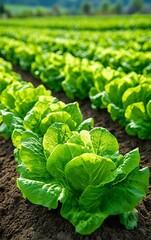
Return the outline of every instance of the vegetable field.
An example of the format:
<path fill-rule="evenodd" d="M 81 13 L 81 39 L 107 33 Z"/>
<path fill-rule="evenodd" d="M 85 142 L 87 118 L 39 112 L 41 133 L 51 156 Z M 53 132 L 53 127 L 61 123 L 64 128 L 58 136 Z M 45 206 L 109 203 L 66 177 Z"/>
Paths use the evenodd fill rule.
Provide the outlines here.
<path fill-rule="evenodd" d="M 150 240 L 151 232 L 150 228 L 151 220 L 150 173 L 151 161 L 150 157 L 151 153 L 151 16 L 121 16 L 119 17 L 84 17 L 29 19 L 18 20 L 14 19 L 0 19 L 0 134 L 1 150 L 0 155 L 2 171 L 1 200 L 2 204 L 1 208 L 2 224 L 1 232 L 2 238 L 15 240 L 22 239 L 53 239 L 88 240 L 125 239 Z"/>

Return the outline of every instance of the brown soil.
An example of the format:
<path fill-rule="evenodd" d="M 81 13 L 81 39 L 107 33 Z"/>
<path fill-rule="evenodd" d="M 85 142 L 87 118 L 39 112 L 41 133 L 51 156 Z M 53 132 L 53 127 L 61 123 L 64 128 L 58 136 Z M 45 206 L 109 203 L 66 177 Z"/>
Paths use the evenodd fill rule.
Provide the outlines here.
<path fill-rule="evenodd" d="M 125 230 L 123 226 L 119 222 L 118 217 L 109 217 L 97 231 L 89 236 L 81 236 L 75 232 L 74 227 L 67 221 L 60 216 L 59 209 L 51 211 L 44 207 L 31 204 L 29 201 L 23 199 L 20 192 L 16 186 L 16 180 L 17 176 L 16 169 L 16 164 L 13 155 L 13 147 L 10 140 L 6 140 L 0 137 L 0 155 L 1 177 L 0 191 L 1 195 L 0 201 L 1 201 L 0 211 L 1 217 L 1 227 L 0 232 L 2 240 L 80 240 L 151 240 L 151 194 L 151 185 L 149 188 L 146 198 L 138 205 L 139 217 L 138 227 L 131 231 Z M 106 110 L 99 111 L 95 111 L 91 109 L 89 100 L 80 101 L 80 107 L 84 116 L 84 118 L 93 117 L 95 121 L 95 126 L 101 126 L 106 128 L 117 137 L 120 147 L 120 152 L 124 154 L 137 147 L 140 149 L 141 161 L 141 167 L 148 166 L 151 170 L 151 159 L 148 158 L 151 156 L 151 141 L 143 141 L 133 137 L 128 136 L 125 132 L 123 127 L 119 126 L 117 122 L 113 122 Z M 16 66 L 14 70 L 22 74 L 24 79 L 28 81 L 32 81 L 35 85 L 40 84 L 30 74 L 19 70 Z M 70 102 L 63 93 L 52 94 L 65 102 Z"/>

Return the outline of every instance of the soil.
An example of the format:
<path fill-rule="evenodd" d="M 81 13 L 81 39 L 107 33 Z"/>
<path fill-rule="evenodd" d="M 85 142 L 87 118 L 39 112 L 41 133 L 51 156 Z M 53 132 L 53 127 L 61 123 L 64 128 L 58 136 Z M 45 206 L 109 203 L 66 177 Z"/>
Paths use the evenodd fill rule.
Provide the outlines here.
<path fill-rule="evenodd" d="M 0 156 L 1 178 L 0 192 L 1 194 L 0 200 L 1 204 L 0 208 L 1 226 L 0 232 L 2 240 L 77 240 L 145 240 L 151 240 L 151 184 L 146 197 L 137 207 L 139 214 L 139 218 L 138 227 L 130 231 L 127 230 L 120 224 L 117 216 L 110 217 L 106 219 L 102 226 L 91 235 L 87 236 L 81 236 L 75 232 L 74 227 L 67 221 L 61 217 L 58 209 L 51 211 L 41 206 L 34 205 L 27 200 L 23 200 L 21 193 L 16 186 L 16 177 L 17 179 L 16 164 L 13 155 L 13 146 L 10 140 L 6 140 L 2 137 L 0 137 Z M 128 136 L 125 132 L 124 128 L 120 126 L 117 122 L 113 122 L 106 110 L 100 110 L 98 111 L 92 110 L 89 100 L 79 102 L 81 110 L 84 116 L 84 118 L 93 117 L 95 122 L 95 126 L 99 126 L 107 128 L 112 133 L 115 135 L 119 143 L 121 153 L 124 154 L 137 147 L 139 147 L 141 158 L 140 166 L 142 167 L 149 166 L 151 171 L 151 159 L 148 158 L 151 156 L 151 141 L 144 141 L 134 137 Z M 21 71 L 18 67 L 14 67 L 14 71 L 21 73 L 24 80 L 33 82 L 36 87 L 40 82 L 33 78 L 31 74 Z M 52 94 L 65 102 L 70 102 L 63 93 Z"/>

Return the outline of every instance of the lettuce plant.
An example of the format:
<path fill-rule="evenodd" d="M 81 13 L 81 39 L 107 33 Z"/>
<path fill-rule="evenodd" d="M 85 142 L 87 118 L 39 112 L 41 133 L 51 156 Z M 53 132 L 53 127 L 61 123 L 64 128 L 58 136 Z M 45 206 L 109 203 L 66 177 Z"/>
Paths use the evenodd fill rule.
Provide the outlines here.
<path fill-rule="evenodd" d="M 121 223 L 128 229 L 133 229 L 137 224 L 137 211 L 133 208 L 143 199 L 146 194 L 149 178 L 149 168 L 139 169 L 139 163 L 140 159 L 138 149 L 135 149 L 124 155 L 118 154 L 118 143 L 115 137 L 104 128 L 93 128 L 91 131 L 83 130 L 79 132 L 71 131 L 66 123 L 54 123 L 49 127 L 42 140 L 37 135 L 30 131 L 24 132 L 20 142 L 20 148 L 16 154 L 16 158 L 19 164 L 17 168 L 20 175 L 17 181 L 17 185 L 22 192 L 23 196 L 35 204 L 39 204 L 52 209 L 58 207 L 58 202 L 62 202 L 61 214 L 64 218 L 69 220 L 75 227 L 77 232 L 85 235 L 90 234 L 98 228 L 109 215 L 119 215 Z"/>
<path fill-rule="evenodd" d="M 44 95 L 48 96 L 52 93 L 50 91 L 46 90 L 44 86 L 42 85 L 41 85 L 36 88 L 35 89 L 32 83 L 21 82 L 17 81 L 15 82 L 14 82 L 5 89 L 1 94 L 1 102 L 5 107 L 18 116 L 22 118 L 23 118 L 30 109 L 36 102 L 38 100 L 39 96 Z"/>
<path fill-rule="evenodd" d="M 0 109 L 0 123 L 3 123 L 0 127 L 0 133 L 8 139 L 11 135 L 13 130 L 17 128 L 23 128 L 23 120 L 27 113 L 34 105 L 37 101 L 41 95 L 48 96 L 50 96 L 51 92 L 46 90 L 44 86 L 41 85 L 36 88 L 30 83 L 28 83 L 21 81 L 17 81 L 17 78 L 14 82 L 13 80 L 9 78 L 11 80 L 7 81 L 2 80 L 4 81 L 1 82 L 5 84 L 4 85 L 8 84 L 6 88 L 2 91 L 0 98 L 1 102 Z M 12 81 L 11 85 L 8 83 Z"/>
<path fill-rule="evenodd" d="M 4 72 L 2 71 L 7 72 L 9 72 L 7 73 L 12 72 L 12 67 L 11 63 L 6 61 L 2 58 L 0 58 L 0 72 Z"/>
<path fill-rule="evenodd" d="M 118 79 L 118 83 L 122 77 L 125 76 L 124 72 L 120 72 L 110 68 L 111 67 L 106 67 L 108 68 L 98 69 L 98 70 L 93 76 L 94 85 L 90 90 L 89 95 L 92 105 L 91 105 L 93 109 L 100 108 L 107 108 L 108 102 L 108 98 L 107 93 L 105 90 L 105 86 L 111 82 L 115 79 Z"/>
<path fill-rule="evenodd" d="M 62 83 L 63 90 L 64 90 L 67 96 L 71 99 L 73 99 L 77 97 L 81 99 L 84 99 L 88 97 L 90 89 L 93 85 L 93 74 L 98 68 L 102 68 L 102 65 L 98 63 L 96 63 L 85 58 L 84 59 L 76 58 L 72 56 L 68 56 L 65 68 L 64 69 L 65 76 L 66 76 L 64 81 Z"/>
<path fill-rule="evenodd" d="M 63 69 L 64 71 L 65 60 L 66 56 L 64 54 L 63 56 L 58 54 L 46 52 L 47 53 L 41 54 L 37 54 L 35 60 L 31 65 L 31 72 L 35 75 L 33 76 L 37 77 L 45 84 L 51 89 L 56 91 L 57 92 L 62 90 L 61 82 L 65 79 L 64 73 Z"/>
<path fill-rule="evenodd" d="M 144 84 L 137 86 L 138 87 L 128 89 L 124 94 L 122 99 L 123 101 L 123 105 L 125 109 L 125 117 L 127 121 L 126 130 L 129 135 L 134 135 L 138 134 L 139 138 L 144 139 L 151 139 L 151 90 L 151 85 L 144 83 Z"/>
<path fill-rule="evenodd" d="M 106 74 L 105 79 L 103 77 L 103 70 L 100 76 L 100 81 L 96 78 L 94 82 L 95 86 L 91 88 L 89 95 L 92 103 L 92 108 L 106 108 L 110 114 L 113 120 L 118 120 L 121 125 L 125 126 L 126 132 L 130 135 L 137 136 L 142 139 L 151 139 L 150 133 L 151 129 L 151 118 L 148 112 L 149 102 L 151 99 L 151 90 L 150 85 L 151 79 L 135 73 L 131 73 L 121 78 L 117 75 L 112 74 L 117 71 L 111 71 L 109 75 Z"/>

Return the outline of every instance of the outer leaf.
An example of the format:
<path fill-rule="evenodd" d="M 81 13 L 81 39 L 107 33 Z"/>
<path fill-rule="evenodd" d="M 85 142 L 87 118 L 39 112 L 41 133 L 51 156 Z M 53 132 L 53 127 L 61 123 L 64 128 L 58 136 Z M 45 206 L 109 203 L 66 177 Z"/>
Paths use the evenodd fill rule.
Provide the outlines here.
<path fill-rule="evenodd" d="M 81 208 L 79 207 L 78 203 L 75 199 L 71 194 L 70 198 L 68 195 L 68 197 L 64 203 L 61 210 L 61 214 L 64 218 L 69 220 L 75 227 L 77 232 L 83 235 L 87 235 L 90 234 L 100 227 L 103 222 L 108 216 L 106 213 L 97 212 L 95 213 L 87 212 Z"/>
<path fill-rule="evenodd" d="M 135 209 L 132 210 L 132 211 L 125 213 L 119 215 L 120 221 L 120 223 L 124 224 L 125 228 L 129 230 L 134 229 L 134 227 L 137 227 L 138 217 L 138 211 Z"/>
<path fill-rule="evenodd" d="M 20 151 L 19 153 L 21 160 L 29 171 L 30 171 L 34 173 L 40 172 L 38 173 L 42 175 L 40 176 L 44 176 L 48 175 L 49 177 L 49 173 L 47 172 L 46 165 L 46 160 L 43 151 L 42 145 L 42 141 L 37 134 L 34 133 L 30 131 L 25 131 L 21 139 L 20 145 L 21 145 Z"/>
<path fill-rule="evenodd" d="M 132 211 L 137 204 L 145 197 L 149 183 L 149 172 L 148 168 L 145 168 L 140 170 L 136 168 L 128 175 L 126 179 L 119 183 L 108 188 L 106 186 L 106 194 L 104 191 L 104 198 L 102 195 L 102 204 L 100 209 L 104 212 L 106 212 L 110 215 L 123 214 L 121 213 Z"/>
<path fill-rule="evenodd" d="M 17 163 L 18 164 L 22 164 L 22 162 L 20 158 L 19 151 L 19 149 L 15 148 L 14 151 L 14 156 L 15 160 Z"/>
<path fill-rule="evenodd" d="M 143 102 L 136 102 L 138 103 L 134 103 L 130 105 L 126 108 L 125 115 L 125 116 L 129 121 L 133 120 L 137 122 L 138 121 L 139 123 L 139 119 L 146 120 L 144 119 L 148 117 L 144 115 L 146 115 L 145 112 L 145 106 Z"/>
<path fill-rule="evenodd" d="M 63 111 L 65 111 L 69 113 L 72 117 L 72 119 L 75 120 L 73 121 L 77 123 L 77 125 L 81 124 L 82 120 L 83 120 L 83 116 L 79 108 L 79 104 L 76 102 L 68 104 L 63 108 Z"/>
<path fill-rule="evenodd" d="M 17 167 L 17 169 L 16 167 L 18 173 L 20 177 L 20 178 L 24 178 L 30 180 L 38 181 L 41 182 L 48 183 L 48 184 L 53 180 L 51 176 L 47 174 L 48 175 L 43 176 L 42 177 L 40 172 L 32 172 L 27 169 L 23 163 L 20 163 Z M 16 160 L 18 161 L 19 164 L 19 161 L 18 160 L 20 159 L 17 159 L 16 158 L 17 157 L 15 153 L 15 161 Z"/>
<path fill-rule="evenodd" d="M 13 130 L 11 138 L 14 146 L 19 149 L 20 149 L 20 143 L 22 136 L 25 131 L 25 130 L 22 125 L 19 125 Z"/>
<path fill-rule="evenodd" d="M 147 103 L 146 110 L 147 108 L 147 112 L 150 118 L 151 118 L 151 100 Z"/>
<path fill-rule="evenodd" d="M 89 118 L 85 120 L 78 126 L 77 131 L 79 132 L 83 130 L 89 130 L 94 126 L 94 122 L 93 118 Z"/>
<path fill-rule="evenodd" d="M 53 182 L 46 184 L 43 182 L 36 181 L 22 178 L 18 178 L 17 180 L 17 184 L 18 188 L 22 191 L 23 197 L 28 199 L 31 202 L 35 204 L 41 205 L 50 208 L 48 209 L 53 209 L 57 208 L 58 204 L 58 201 L 62 201 L 65 196 L 65 189 L 57 183 Z"/>
<path fill-rule="evenodd" d="M 13 113 L 6 109 L 2 110 L 1 111 L 2 123 L 0 127 L 0 132 L 6 139 L 10 138 L 12 133 L 14 129 L 18 127 L 22 128 L 22 119 L 18 117 Z"/>
<path fill-rule="evenodd" d="M 123 158 L 122 157 L 118 164 L 120 164 L 118 168 L 117 169 L 118 174 L 123 174 L 127 175 L 128 174 L 135 168 L 139 166 L 140 158 L 139 152 L 138 148 L 135 149 L 126 154 L 125 155 Z"/>

